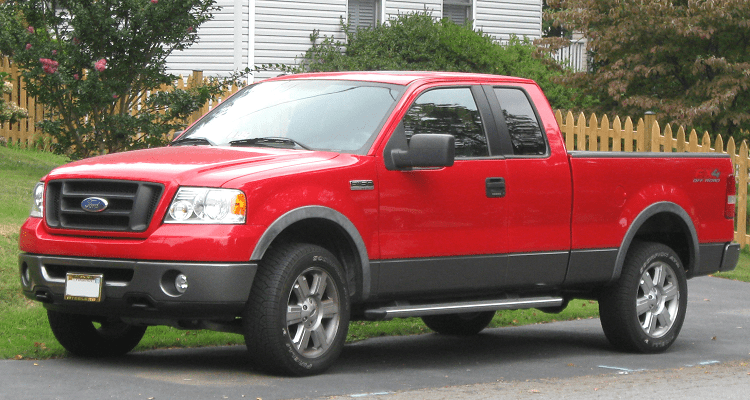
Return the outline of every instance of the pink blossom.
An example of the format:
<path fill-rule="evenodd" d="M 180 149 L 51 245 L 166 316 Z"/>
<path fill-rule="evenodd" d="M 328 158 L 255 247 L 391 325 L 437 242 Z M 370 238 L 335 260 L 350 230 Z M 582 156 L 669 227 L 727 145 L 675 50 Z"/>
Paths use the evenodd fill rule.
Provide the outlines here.
<path fill-rule="evenodd" d="M 76 45 L 80 44 L 80 40 L 76 37 L 75 36 L 72 40 L 75 45 Z"/>
<path fill-rule="evenodd" d="M 76 72 L 76 74 L 73 74 L 73 78 L 76 80 L 79 80 L 79 76 Z"/>
<path fill-rule="evenodd" d="M 57 50 L 52 50 L 52 55 L 54 55 L 52 56 L 57 55 Z"/>
<path fill-rule="evenodd" d="M 193 32 L 193 29 L 195 29 L 191 26 L 190 25 L 187 29 L 188 34 L 189 33 Z"/>
<path fill-rule="evenodd" d="M 35 33 L 35 30 L 33 26 L 28 26 L 27 29 L 28 32 L 32 34 Z"/>
<path fill-rule="evenodd" d="M 158 0 L 151 0 L 152 5 L 153 4 L 157 4 L 158 2 Z"/>
<path fill-rule="evenodd" d="M 26 50 L 30 50 L 32 47 L 33 46 L 29 43 L 27 43 L 25 47 Z"/>
<path fill-rule="evenodd" d="M 42 65 L 44 72 L 51 74 L 55 73 L 57 71 L 59 64 L 58 62 L 53 60 L 44 58 L 40 58 L 39 61 Z"/>
<path fill-rule="evenodd" d="M 113 99 L 117 99 L 119 96 L 117 94 L 113 94 Z"/>
<path fill-rule="evenodd" d="M 103 58 L 99 60 L 98 60 L 95 65 L 95 69 L 100 72 L 104 71 L 106 69 L 107 65 L 107 61 Z"/>

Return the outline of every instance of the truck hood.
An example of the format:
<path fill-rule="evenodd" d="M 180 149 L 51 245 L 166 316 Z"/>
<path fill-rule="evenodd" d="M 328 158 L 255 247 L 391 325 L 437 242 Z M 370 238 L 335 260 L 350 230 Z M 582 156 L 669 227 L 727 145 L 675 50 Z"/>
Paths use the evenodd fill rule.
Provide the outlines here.
<path fill-rule="evenodd" d="M 48 175 L 47 179 L 119 179 L 158 182 L 166 184 L 181 184 L 219 186 L 231 179 L 267 170 L 318 162 L 335 158 L 339 154 L 330 152 L 251 147 L 239 148 L 204 146 L 176 146 L 126 152 L 99 156 L 74 162 L 55 169 Z"/>

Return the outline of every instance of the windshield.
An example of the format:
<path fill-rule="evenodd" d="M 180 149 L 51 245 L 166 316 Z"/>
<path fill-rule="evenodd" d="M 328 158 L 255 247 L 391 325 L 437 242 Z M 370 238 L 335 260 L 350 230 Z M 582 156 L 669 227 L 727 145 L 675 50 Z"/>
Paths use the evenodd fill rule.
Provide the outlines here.
<path fill-rule="evenodd" d="M 382 125 L 404 90 L 403 86 L 362 82 L 318 80 L 289 80 L 264 82 L 249 86 L 225 101 L 191 128 L 173 144 L 257 146 L 326 150 L 359 154 L 365 154 L 374 140 Z"/>

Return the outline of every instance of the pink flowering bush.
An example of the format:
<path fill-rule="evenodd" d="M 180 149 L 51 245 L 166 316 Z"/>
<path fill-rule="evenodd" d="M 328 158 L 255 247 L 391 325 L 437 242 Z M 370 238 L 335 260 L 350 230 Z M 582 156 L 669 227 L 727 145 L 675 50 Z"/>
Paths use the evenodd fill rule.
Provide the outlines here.
<path fill-rule="evenodd" d="M 95 69 L 100 72 L 103 72 L 106 68 L 107 64 L 105 59 L 99 59 L 95 64 Z"/>
<path fill-rule="evenodd" d="M 189 90 L 174 87 L 176 77 L 165 72 L 166 57 L 173 51 L 183 49 L 196 42 L 195 28 L 212 17 L 215 0 L 112 0 L 102 1 L 80 0 L 57 0 L 54 7 L 48 7 L 49 0 L 0 0 L 0 52 L 22 69 L 27 92 L 46 108 L 51 115 L 38 125 L 41 130 L 55 139 L 54 151 L 76 158 L 166 144 L 168 132 L 184 128 L 184 119 L 224 91 L 226 82 L 214 79 Z M 154 93 L 162 85 L 173 86 L 169 91 Z M 134 105 L 148 93 L 145 103 Z"/>
<path fill-rule="evenodd" d="M 42 68 L 44 72 L 48 74 L 52 74 L 56 72 L 59 65 L 60 64 L 56 61 L 49 59 L 44 58 L 40 58 L 39 61 L 42 65 Z"/>

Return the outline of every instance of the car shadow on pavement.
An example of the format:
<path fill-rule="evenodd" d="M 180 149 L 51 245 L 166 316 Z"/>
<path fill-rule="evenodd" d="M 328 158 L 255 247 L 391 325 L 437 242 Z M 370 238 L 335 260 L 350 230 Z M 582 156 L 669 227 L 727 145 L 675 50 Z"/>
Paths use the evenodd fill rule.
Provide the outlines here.
<path fill-rule="evenodd" d="M 520 327 L 488 329 L 474 336 L 454 336 L 431 333 L 409 336 L 372 338 L 346 345 L 339 359 L 326 374 L 352 374 L 385 370 L 391 371 L 395 368 L 422 369 L 439 368 L 452 368 L 457 365 L 496 366 L 500 363 L 512 364 L 523 361 L 553 359 L 568 356 L 577 356 L 583 353 L 602 354 L 615 351 L 608 343 L 596 320 L 596 325 L 582 321 L 587 325 L 586 329 L 552 329 L 553 325 L 560 328 L 567 322 Z M 173 372 L 212 371 L 219 373 L 258 373 L 247 360 L 245 347 L 241 345 L 198 348 L 152 350 L 132 353 L 118 359 L 102 359 L 94 361 L 104 367 L 110 364 L 138 368 L 169 370 Z"/>
<path fill-rule="evenodd" d="M 351 344 L 345 347 L 341 357 L 331 372 L 354 369 L 371 372 L 378 369 L 409 368 L 450 368 L 456 365 L 493 366 L 502 363 L 559 358 L 568 355 L 579 355 L 583 352 L 601 353 L 614 351 L 607 341 L 601 329 L 593 329 L 586 331 L 556 330 L 537 327 L 516 327 L 489 329 L 477 335 L 463 337 L 437 334 L 433 333 L 399 338 L 385 338 L 371 339 Z"/>

